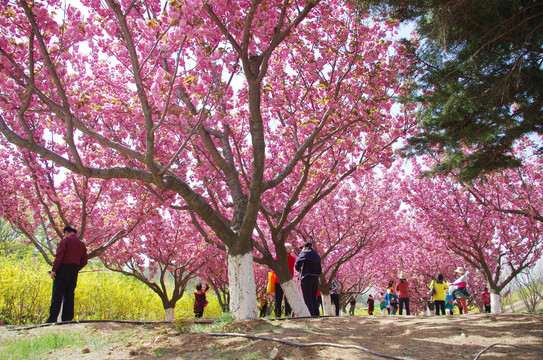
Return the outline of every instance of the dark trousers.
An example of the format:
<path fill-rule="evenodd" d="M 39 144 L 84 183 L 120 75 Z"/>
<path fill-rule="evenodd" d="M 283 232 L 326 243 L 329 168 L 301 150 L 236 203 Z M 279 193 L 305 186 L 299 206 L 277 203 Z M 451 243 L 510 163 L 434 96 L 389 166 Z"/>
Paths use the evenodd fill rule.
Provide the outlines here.
<path fill-rule="evenodd" d="M 264 304 L 260 310 L 259 317 L 262 318 L 266 316 L 267 315 L 267 311 L 268 305 L 267 303 L 265 304 Z"/>
<path fill-rule="evenodd" d="M 340 311 L 339 304 L 339 294 L 331 294 L 331 302 L 334 304 L 335 308 L 335 312 L 336 316 L 339 316 L 339 309 Z"/>
<path fill-rule="evenodd" d="M 74 294 L 77 283 L 79 269 L 79 265 L 71 264 L 60 264 L 55 274 L 55 279 L 53 283 L 52 297 L 49 317 L 47 320 L 48 323 L 52 323 L 56 322 L 62 305 L 61 321 L 71 321 L 74 317 Z"/>
<path fill-rule="evenodd" d="M 490 304 L 488 305 L 485 304 L 484 306 L 485 310 L 485 313 L 491 313 L 491 306 Z"/>
<path fill-rule="evenodd" d="M 319 316 L 319 305 L 317 297 L 319 280 L 319 276 L 305 276 L 301 281 L 301 288 L 306 306 L 307 306 L 309 311 L 312 316 Z"/>
<path fill-rule="evenodd" d="M 287 299 L 286 296 L 284 298 L 284 293 L 280 285 L 280 283 L 275 283 L 275 309 L 274 309 L 276 317 L 280 317 L 282 312 L 282 308 L 281 310 L 282 305 L 283 297 L 285 301 L 285 316 L 290 316 L 290 315 L 292 311 Z"/>
<path fill-rule="evenodd" d="M 445 308 L 445 301 L 435 300 L 434 302 L 435 308 L 435 312 L 436 316 L 439 316 L 441 311 L 441 315 L 446 315 Z"/>
<path fill-rule="evenodd" d="M 399 315 L 402 315 L 404 306 L 405 306 L 406 314 L 406 315 L 410 315 L 410 309 L 409 305 L 410 303 L 409 298 L 399 298 Z"/>

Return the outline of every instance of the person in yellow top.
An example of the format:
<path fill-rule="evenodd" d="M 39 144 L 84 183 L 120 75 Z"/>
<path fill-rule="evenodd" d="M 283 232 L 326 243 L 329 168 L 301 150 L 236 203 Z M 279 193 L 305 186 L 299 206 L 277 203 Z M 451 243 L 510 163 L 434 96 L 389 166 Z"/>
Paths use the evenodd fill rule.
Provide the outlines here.
<path fill-rule="evenodd" d="M 431 283 L 429 287 L 430 291 L 433 296 L 434 303 L 436 316 L 439 316 L 440 314 L 445 315 L 445 299 L 448 288 L 447 282 L 444 282 L 442 274 L 437 274 L 435 278 Z"/>

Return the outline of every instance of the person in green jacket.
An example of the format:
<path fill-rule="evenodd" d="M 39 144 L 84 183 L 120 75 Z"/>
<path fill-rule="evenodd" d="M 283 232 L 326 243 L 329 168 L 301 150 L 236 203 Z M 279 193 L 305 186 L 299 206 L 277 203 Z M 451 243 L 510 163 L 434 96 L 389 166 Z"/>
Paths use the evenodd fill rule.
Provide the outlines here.
<path fill-rule="evenodd" d="M 437 274 L 435 278 L 431 283 L 429 287 L 430 291 L 433 296 L 434 303 L 436 316 L 439 316 L 440 314 L 445 315 L 445 303 L 446 293 L 448 289 L 448 286 L 446 282 L 444 282 L 442 274 Z"/>

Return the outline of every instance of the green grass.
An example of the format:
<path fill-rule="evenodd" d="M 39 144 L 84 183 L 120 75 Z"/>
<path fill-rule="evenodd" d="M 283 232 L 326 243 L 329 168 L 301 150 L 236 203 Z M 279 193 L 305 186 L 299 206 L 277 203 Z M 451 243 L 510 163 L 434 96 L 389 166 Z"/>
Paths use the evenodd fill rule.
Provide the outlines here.
<path fill-rule="evenodd" d="M 109 337 L 105 337 L 99 333 L 91 334 L 74 331 L 68 332 L 51 332 L 37 335 L 32 337 L 28 337 L 17 339 L 0 339 L 0 354 L 2 354 L 2 359 L 17 360 L 45 359 L 50 353 L 70 347 L 74 347 L 82 349 L 87 348 L 91 350 L 97 350 L 109 344 L 111 340 Z M 130 336 L 126 334 L 120 333 L 114 338 L 126 338 Z"/>
<path fill-rule="evenodd" d="M 26 359 L 40 359 L 50 352 L 68 347 L 69 346 L 88 346 L 86 342 L 87 340 L 83 334 L 75 332 L 70 333 L 49 333 L 41 335 L 37 337 L 18 339 L 6 341 L 1 339 L 0 344 L 1 352 L 8 356 L 6 357 L 11 360 Z"/>
<path fill-rule="evenodd" d="M 168 354 L 168 351 L 165 349 L 158 349 L 154 351 L 153 352 L 155 356 L 163 356 Z"/>
<path fill-rule="evenodd" d="M 191 326 L 190 330 L 195 333 L 218 333 L 235 332 L 236 330 L 234 322 L 234 319 L 230 313 L 222 314 L 215 319 L 213 323 L 209 324 L 196 324 Z M 180 333 L 182 327 L 178 325 L 177 329 Z"/>

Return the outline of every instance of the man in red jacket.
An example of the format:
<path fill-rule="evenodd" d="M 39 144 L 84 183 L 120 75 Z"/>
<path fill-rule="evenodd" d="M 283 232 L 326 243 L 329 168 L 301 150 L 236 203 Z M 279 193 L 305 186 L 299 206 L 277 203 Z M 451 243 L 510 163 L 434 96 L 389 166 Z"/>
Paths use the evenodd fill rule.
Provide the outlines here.
<path fill-rule="evenodd" d="M 63 321 L 71 321 L 74 316 L 74 294 L 77 282 L 78 272 L 87 264 L 88 260 L 87 250 L 85 244 L 78 238 L 76 230 L 70 226 L 66 226 L 63 230 L 65 236 L 58 245 L 55 258 L 52 269 L 50 273 L 53 280 L 52 301 L 51 299 L 50 315 L 46 322 L 51 323 L 56 322 L 62 305 L 63 305 L 61 319 Z"/>

